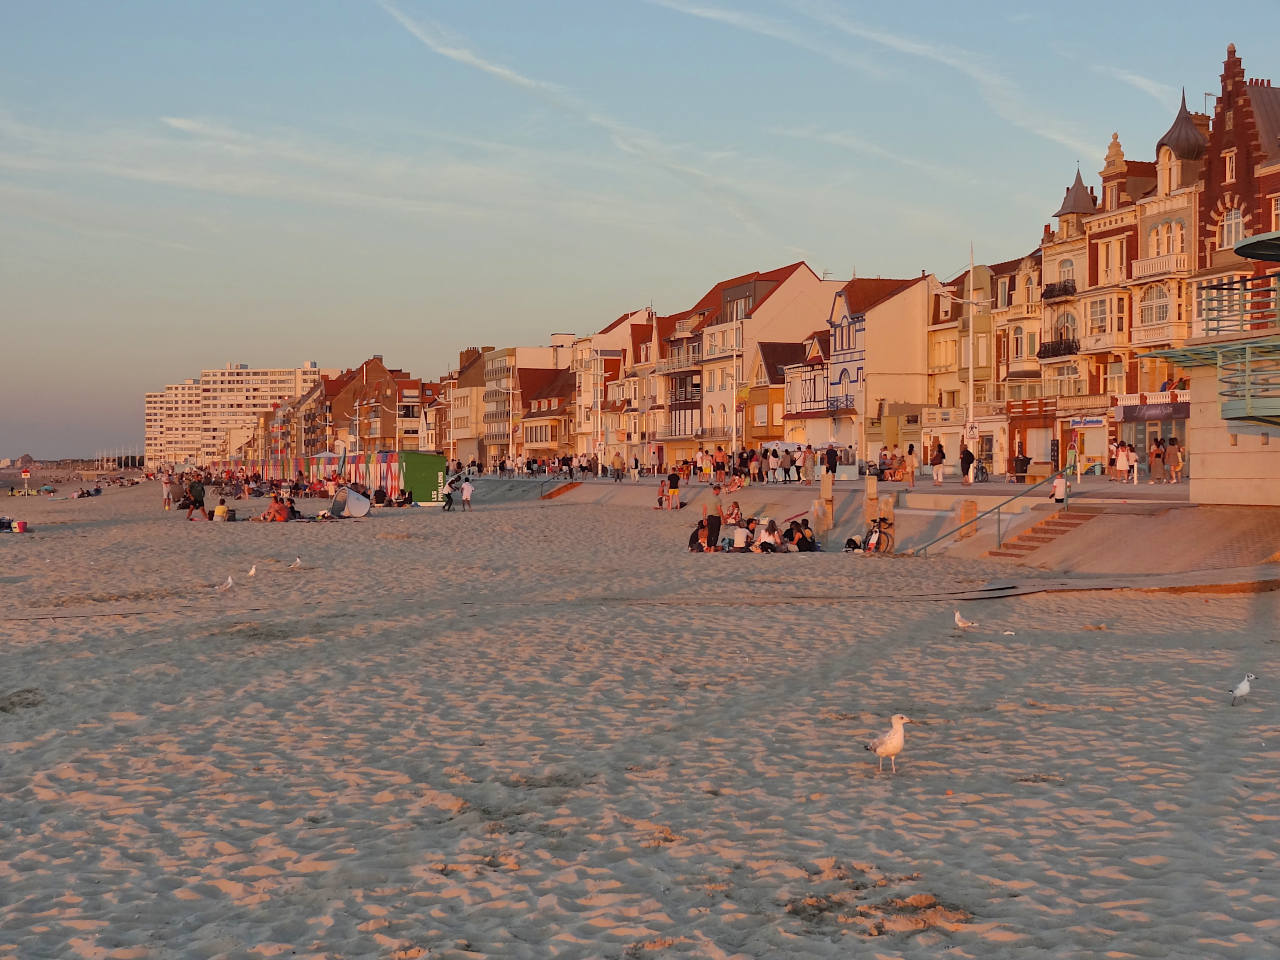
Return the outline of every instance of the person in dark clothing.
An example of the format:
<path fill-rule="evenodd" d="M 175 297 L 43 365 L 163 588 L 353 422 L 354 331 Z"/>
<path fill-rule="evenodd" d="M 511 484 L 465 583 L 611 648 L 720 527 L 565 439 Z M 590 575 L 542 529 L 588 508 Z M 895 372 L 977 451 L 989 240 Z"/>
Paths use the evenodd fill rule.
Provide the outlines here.
<path fill-rule="evenodd" d="M 823 455 L 825 472 L 829 474 L 835 474 L 838 461 L 838 454 L 833 444 L 829 444 L 827 449 Z"/>
<path fill-rule="evenodd" d="M 192 518 L 192 514 L 198 509 L 203 513 L 204 509 L 205 488 L 199 479 L 194 479 L 187 485 L 187 496 L 190 503 L 187 516 L 188 521 Z"/>
<path fill-rule="evenodd" d="M 667 487 L 668 493 L 669 509 L 679 509 L 680 503 L 679 488 L 680 476 L 678 472 L 673 468 L 667 477 Z"/>

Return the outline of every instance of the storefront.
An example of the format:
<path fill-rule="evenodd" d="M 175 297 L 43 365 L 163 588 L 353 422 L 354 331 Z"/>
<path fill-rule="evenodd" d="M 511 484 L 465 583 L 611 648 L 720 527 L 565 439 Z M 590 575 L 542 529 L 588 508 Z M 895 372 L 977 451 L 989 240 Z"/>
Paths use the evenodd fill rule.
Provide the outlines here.
<path fill-rule="evenodd" d="M 1166 441 L 1176 437 L 1185 454 L 1187 437 L 1187 422 L 1190 416 L 1190 402 L 1158 402 L 1114 407 L 1118 439 L 1132 444 L 1138 453 L 1142 464 L 1146 465 L 1148 449 L 1153 440 L 1160 438 Z M 1190 458 L 1186 456 L 1183 476 L 1190 477 Z"/>
<path fill-rule="evenodd" d="M 1110 437 L 1109 425 L 1107 415 L 1081 415 L 1072 417 L 1066 420 L 1063 428 L 1059 456 L 1059 465 L 1065 465 L 1067 458 L 1067 452 L 1071 443 L 1075 444 L 1081 472 L 1087 472 L 1092 468 L 1099 465 L 1104 472 L 1108 464 Z"/>

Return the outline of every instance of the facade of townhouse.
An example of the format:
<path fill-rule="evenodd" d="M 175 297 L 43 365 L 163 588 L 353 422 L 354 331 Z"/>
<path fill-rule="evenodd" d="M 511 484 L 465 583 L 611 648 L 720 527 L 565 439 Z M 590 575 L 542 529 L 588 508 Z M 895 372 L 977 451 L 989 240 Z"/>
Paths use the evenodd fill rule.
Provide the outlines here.
<path fill-rule="evenodd" d="M 790 366 L 803 363 L 807 356 L 806 342 L 820 334 L 814 334 L 803 341 L 794 343 L 771 341 L 757 342 L 745 365 L 747 389 L 743 422 L 743 446 L 752 449 L 783 444 L 788 440 L 785 417 L 785 371 Z M 801 446 L 808 442 L 807 435 L 796 443 Z M 788 443 L 788 448 L 797 445 Z"/>
<path fill-rule="evenodd" d="M 577 371 L 569 367 L 559 370 L 544 370 L 524 369 L 519 375 L 521 394 L 527 397 L 518 421 L 521 435 L 519 450 L 526 458 L 550 461 L 576 453 L 575 402 Z"/>
<path fill-rule="evenodd" d="M 659 434 L 666 424 L 667 412 L 665 401 L 658 396 L 664 378 L 657 373 L 659 349 L 662 342 L 660 330 L 671 331 L 673 323 L 670 318 L 658 318 L 650 310 L 648 322 L 632 322 L 621 360 L 621 373 L 619 379 L 608 386 L 607 405 L 604 415 L 606 435 L 614 438 L 627 462 L 636 457 L 647 472 L 661 464 L 662 449 Z M 606 449 L 611 458 L 613 449 Z"/>
<path fill-rule="evenodd" d="M 853 453 L 858 460 L 874 460 L 881 446 L 906 448 L 914 442 L 918 455 L 927 439 L 922 428 L 923 411 L 935 403 L 929 395 L 928 354 L 930 330 L 946 302 L 941 285 L 933 275 L 924 273 L 916 279 L 889 281 L 887 288 L 854 288 L 845 298 L 865 306 L 852 308 L 848 326 L 854 336 L 850 340 L 833 330 L 831 391 L 836 390 L 848 363 L 862 364 L 861 383 L 854 383 L 853 396 L 858 434 Z M 831 395 L 831 400 L 846 405 L 848 394 Z M 846 344 L 853 344 L 846 361 Z"/>
<path fill-rule="evenodd" d="M 801 345 L 801 360 L 786 366 L 783 371 L 783 442 L 790 447 L 812 444 L 817 449 L 825 449 L 828 443 L 837 443 L 843 452 L 845 445 L 836 438 L 833 428 L 842 421 L 842 411 L 829 405 L 827 401 L 831 375 L 830 369 L 832 330 L 820 330 L 805 339 Z M 847 410 L 852 424 L 853 402 L 851 398 Z M 847 449 L 852 450 L 854 439 L 850 430 Z"/>
<path fill-rule="evenodd" d="M 1185 458 L 1190 468 L 1191 499 L 1196 502 L 1280 505 L 1280 450 L 1270 439 L 1280 428 L 1280 278 L 1280 120 L 1280 92 L 1267 80 L 1247 78 L 1233 44 L 1227 50 L 1212 120 L 1205 134 L 1196 208 L 1198 228 L 1191 251 L 1194 257 L 1190 335 L 1182 344 L 1148 353 L 1145 359 L 1174 366 L 1170 378 L 1185 370 L 1189 383 Z"/>
<path fill-rule="evenodd" d="M 468 348 L 460 352 L 457 375 L 450 380 L 448 452 L 450 456 L 464 463 L 474 460 L 481 463 L 487 461 L 487 448 L 485 444 L 484 401 L 486 382 L 484 358 L 496 348 L 490 346 Z"/>
<path fill-rule="evenodd" d="M 651 325 L 652 309 L 645 308 L 622 315 L 597 333 L 575 340 L 572 345 L 572 368 L 575 373 L 575 453 L 602 456 L 608 446 L 611 454 L 618 441 L 606 428 L 603 416 L 599 415 L 609 393 L 608 384 L 620 377 L 624 360 L 631 344 L 633 327 Z"/>
<path fill-rule="evenodd" d="M 520 370 L 555 370 L 569 368 L 571 364 L 572 346 L 576 338 L 571 334 L 552 334 L 550 346 L 523 346 L 499 348 L 485 354 L 483 364 L 484 386 L 482 393 L 483 410 L 481 420 L 484 451 L 478 462 L 494 466 L 503 458 L 512 459 L 519 454 L 519 420 L 524 408 L 520 376 Z"/>

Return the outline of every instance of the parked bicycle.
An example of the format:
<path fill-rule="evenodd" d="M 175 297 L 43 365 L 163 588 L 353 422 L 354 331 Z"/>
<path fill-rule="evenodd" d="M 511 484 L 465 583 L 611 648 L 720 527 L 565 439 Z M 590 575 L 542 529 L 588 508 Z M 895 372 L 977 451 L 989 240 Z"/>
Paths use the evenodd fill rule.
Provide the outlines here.
<path fill-rule="evenodd" d="M 893 523 L 886 518 L 882 517 L 875 517 L 863 538 L 863 548 L 866 553 L 892 553 L 894 545 Z"/>

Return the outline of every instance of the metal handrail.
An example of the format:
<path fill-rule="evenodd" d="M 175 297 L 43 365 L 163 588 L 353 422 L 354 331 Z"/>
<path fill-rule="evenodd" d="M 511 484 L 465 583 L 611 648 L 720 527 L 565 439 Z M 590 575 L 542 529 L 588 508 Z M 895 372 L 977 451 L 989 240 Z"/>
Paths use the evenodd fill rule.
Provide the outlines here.
<path fill-rule="evenodd" d="M 947 531 L 920 547 L 907 552 L 911 555 L 926 556 L 929 548 L 972 525 L 976 525 L 979 521 L 993 513 L 996 513 L 997 534 L 996 549 L 1002 547 L 1001 510 L 1010 503 L 1023 497 L 1047 483 L 1051 483 L 1056 478 L 1058 471 L 1054 471 L 1049 476 L 1000 503 L 984 511 L 965 523 Z M 1063 510 L 1069 509 L 1070 485 L 1068 482 Z"/>

